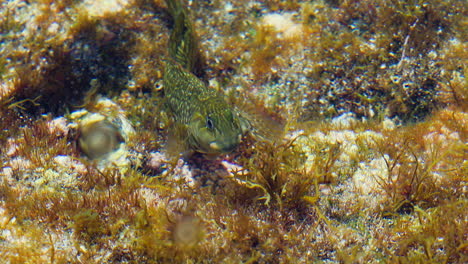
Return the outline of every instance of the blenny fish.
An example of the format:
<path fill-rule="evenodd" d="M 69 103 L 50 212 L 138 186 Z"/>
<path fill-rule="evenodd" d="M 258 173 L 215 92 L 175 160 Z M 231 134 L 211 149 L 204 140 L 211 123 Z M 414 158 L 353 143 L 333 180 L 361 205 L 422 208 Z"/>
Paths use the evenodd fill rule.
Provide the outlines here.
<path fill-rule="evenodd" d="M 173 18 L 174 24 L 169 41 L 169 57 L 166 61 L 163 80 L 163 86 L 165 99 L 164 103 L 167 111 L 171 117 L 178 136 L 185 145 L 186 149 L 210 155 L 216 155 L 231 152 L 240 144 L 241 138 L 247 127 L 248 122 L 240 116 L 238 112 L 226 102 L 221 94 L 205 85 L 194 73 L 200 62 L 201 56 L 193 27 L 188 15 L 188 11 L 179 0 L 166 0 L 169 13 Z"/>

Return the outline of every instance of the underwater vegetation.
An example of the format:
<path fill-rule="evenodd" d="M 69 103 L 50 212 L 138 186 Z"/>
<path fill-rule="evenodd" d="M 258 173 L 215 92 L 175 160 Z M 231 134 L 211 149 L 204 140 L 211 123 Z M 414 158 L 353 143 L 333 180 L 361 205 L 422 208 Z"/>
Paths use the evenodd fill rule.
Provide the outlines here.
<path fill-rule="evenodd" d="M 224 94 L 228 105 L 236 109 L 250 121 L 253 131 L 245 136 L 234 151 L 209 160 L 199 155 L 180 157 L 168 149 L 171 130 L 170 116 L 164 112 L 164 62 L 168 57 L 168 43 L 174 21 L 163 0 L 110 0 L 94 1 L 44 0 L 32 1 L 15 0 L 0 2 L 0 259 L 6 263 L 468 263 L 468 183 L 467 42 L 466 26 L 468 11 L 464 0 L 438 1 L 380 1 L 183 1 L 188 7 L 192 24 L 199 38 L 199 50 L 204 59 L 201 80 L 208 88 Z M 263 132 L 274 126 L 271 135 Z"/>

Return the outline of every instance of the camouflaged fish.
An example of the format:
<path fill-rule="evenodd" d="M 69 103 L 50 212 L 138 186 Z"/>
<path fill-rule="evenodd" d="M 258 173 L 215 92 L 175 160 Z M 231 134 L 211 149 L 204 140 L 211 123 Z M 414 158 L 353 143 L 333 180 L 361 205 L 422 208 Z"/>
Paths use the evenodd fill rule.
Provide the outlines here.
<path fill-rule="evenodd" d="M 193 72 L 199 63 L 200 55 L 194 32 L 186 10 L 180 0 L 166 0 L 169 12 L 174 20 L 174 26 L 169 41 L 169 54 L 171 58 L 166 61 L 164 76 L 163 80 L 165 100 L 165 106 L 169 114 L 171 115 L 179 137 L 185 143 L 187 148 L 198 152 L 213 155 L 231 152 L 240 144 L 243 131 L 247 130 L 247 121 L 240 116 L 224 99 L 218 92 L 207 87 Z"/>

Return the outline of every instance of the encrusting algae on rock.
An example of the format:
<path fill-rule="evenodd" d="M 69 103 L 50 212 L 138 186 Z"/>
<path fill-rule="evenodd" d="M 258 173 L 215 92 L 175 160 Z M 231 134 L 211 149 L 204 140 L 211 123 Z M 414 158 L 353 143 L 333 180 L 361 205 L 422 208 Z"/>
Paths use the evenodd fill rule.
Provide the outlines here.
<path fill-rule="evenodd" d="M 246 123 L 224 99 L 218 92 L 205 86 L 205 84 L 193 74 L 194 68 L 200 61 L 197 61 L 200 56 L 193 29 L 186 10 L 178 0 L 167 0 L 168 9 L 174 20 L 174 27 L 170 39 L 169 51 L 171 58 L 166 61 L 164 76 L 164 82 L 165 104 L 173 119 L 176 132 L 181 140 L 185 141 L 187 148 L 201 153 L 212 154 L 228 153 L 235 149 L 240 142 Z"/>
<path fill-rule="evenodd" d="M 467 107 L 465 18 L 468 11 L 464 0 L 405 1 L 306 1 L 249 1 L 201 1 L 64 0 L 42 1 L 13 0 L 0 2 L 0 261 L 9 263 L 468 263 L 468 224 Z M 210 162 L 199 155 L 171 160 L 165 147 L 171 124 L 164 114 L 172 114 L 174 128 L 182 127 L 180 140 L 188 149 L 203 152 L 198 141 L 189 143 L 189 130 L 196 116 L 197 131 L 220 125 L 207 117 L 206 102 L 200 100 L 202 93 L 232 112 L 242 129 L 243 118 L 254 124 L 235 150 Z M 254 115 L 247 114 L 245 107 L 276 120 L 287 120 L 277 141 L 250 138 L 259 128 Z M 176 73 L 163 88 L 165 65 Z M 192 20 L 178 18 L 169 3 L 186 16 L 190 10 Z M 172 85 L 175 103 L 164 102 L 164 92 L 170 94 Z M 166 52 L 170 31 L 174 32 L 172 51 Z M 196 65 L 201 52 L 207 65 Z M 96 141 L 107 136 L 115 137 L 104 144 Z M 191 41 L 196 27 L 200 42 Z M 203 146 L 210 147 L 211 139 L 202 138 Z M 224 98 L 214 92 L 223 90 Z"/>

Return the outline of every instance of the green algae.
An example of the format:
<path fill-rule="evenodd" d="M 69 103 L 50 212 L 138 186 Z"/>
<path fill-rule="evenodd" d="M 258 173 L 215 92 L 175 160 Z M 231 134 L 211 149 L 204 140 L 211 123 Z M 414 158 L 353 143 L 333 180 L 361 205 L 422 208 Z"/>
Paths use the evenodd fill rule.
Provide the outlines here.
<path fill-rule="evenodd" d="M 251 107 L 287 123 L 277 140 L 246 138 L 237 151 L 219 161 L 200 161 L 215 168 L 208 173 L 217 180 L 208 185 L 197 178 L 200 168 L 192 168 L 193 182 L 181 178 L 188 160 L 152 162 L 152 154 L 164 151 L 167 124 L 160 110 L 161 59 L 167 50 L 168 16 L 162 1 L 139 1 L 127 9 L 91 17 L 80 1 L 40 1 L 21 7 L 1 6 L 2 41 L 0 59 L 2 63 L 0 111 L 0 258 L 11 263 L 77 262 L 94 263 L 322 263 L 394 263 L 465 263 L 468 259 L 466 210 L 467 206 L 466 125 L 466 37 L 463 33 L 467 12 L 462 1 L 411 1 L 412 5 L 398 1 L 317 1 L 311 2 L 273 1 L 250 4 L 242 0 L 231 3 L 193 1 L 191 10 L 207 59 L 207 80 L 217 80 L 234 105 L 244 106 L 243 98 L 253 98 Z M 104 111 L 93 97 L 96 92 L 113 98 L 136 128 L 136 136 L 126 143 L 131 151 L 131 165 L 124 171 L 112 165 L 103 169 L 85 158 L 77 147 L 76 129 L 56 125 L 55 120 L 67 109 L 84 107 L 93 112 Z M 261 21 L 265 14 L 292 12 L 291 21 L 302 27 L 303 37 L 288 38 Z M 28 28 L 37 39 L 25 36 L 25 22 L 19 18 L 36 11 L 33 23 L 42 29 Z M 195 227 L 189 243 L 181 242 L 180 233 L 187 222 Z M 51 35 L 47 30 L 55 20 L 70 28 Z M 78 100 L 49 100 L 64 95 L 78 96 Z M 84 68 L 67 80 L 72 86 L 64 86 L 64 77 L 73 75 L 73 68 Z M 302 51 L 303 55 L 288 59 Z"/>

